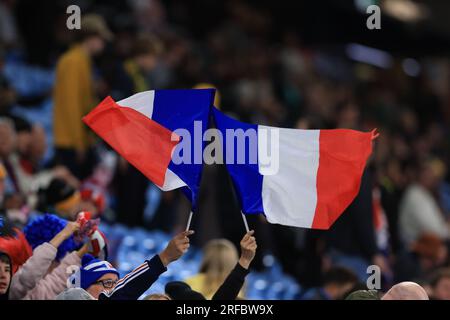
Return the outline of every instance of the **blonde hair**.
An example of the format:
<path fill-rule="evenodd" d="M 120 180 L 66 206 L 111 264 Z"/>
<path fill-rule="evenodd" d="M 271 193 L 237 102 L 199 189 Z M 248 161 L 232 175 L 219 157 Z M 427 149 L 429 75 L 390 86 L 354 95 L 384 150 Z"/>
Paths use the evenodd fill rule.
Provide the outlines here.
<path fill-rule="evenodd" d="M 202 292 L 208 295 L 215 293 L 225 279 L 235 266 L 238 260 L 238 252 L 234 245 L 229 240 L 223 239 L 216 239 L 208 242 L 204 248 L 203 251 L 204 256 L 199 271 L 205 275 L 205 279 Z"/>

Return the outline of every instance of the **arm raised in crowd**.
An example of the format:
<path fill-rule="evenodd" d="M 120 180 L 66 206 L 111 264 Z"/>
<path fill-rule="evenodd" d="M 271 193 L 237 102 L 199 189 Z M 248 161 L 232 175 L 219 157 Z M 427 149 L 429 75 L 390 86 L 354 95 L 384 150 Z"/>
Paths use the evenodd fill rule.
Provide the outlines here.
<path fill-rule="evenodd" d="M 193 231 L 185 231 L 177 235 L 171 240 L 167 246 L 159 255 L 155 255 L 152 259 L 146 261 L 124 277 L 118 281 L 114 289 L 110 293 L 102 292 L 99 297 L 99 300 L 136 300 L 157 280 L 159 276 L 167 270 L 167 266 L 172 262 L 177 260 L 185 253 L 186 253 L 190 245 L 188 237 L 194 233 Z"/>
<path fill-rule="evenodd" d="M 25 300 L 53 300 L 59 294 L 64 291 L 67 287 L 67 280 L 68 268 L 72 266 L 80 267 L 81 263 L 81 259 L 84 254 L 88 253 L 88 245 L 86 242 L 79 250 L 71 252 L 64 257 L 59 265 L 49 273 L 41 280 L 37 284 L 33 290 L 32 290 L 26 295 Z"/>
<path fill-rule="evenodd" d="M 11 282 L 11 287 L 9 297 L 12 300 L 22 299 L 26 296 L 28 292 L 35 288 L 37 284 L 47 273 L 56 256 L 58 247 L 76 231 L 79 230 L 79 224 L 75 222 L 68 222 L 64 229 L 62 230 L 49 242 L 44 243 L 36 248 L 33 252 L 33 254 L 25 263 L 14 275 Z"/>
<path fill-rule="evenodd" d="M 257 247 L 256 240 L 253 235 L 254 231 L 252 230 L 245 234 L 240 244 L 241 248 L 241 255 L 239 261 L 235 267 L 227 277 L 224 282 L 219 288 L 212 298 L 212 300 L 235 300 L 237 297 L 244 283 L 245 279 L 249 272 L 248 268 L 253 259 L 254 259 Z"/>

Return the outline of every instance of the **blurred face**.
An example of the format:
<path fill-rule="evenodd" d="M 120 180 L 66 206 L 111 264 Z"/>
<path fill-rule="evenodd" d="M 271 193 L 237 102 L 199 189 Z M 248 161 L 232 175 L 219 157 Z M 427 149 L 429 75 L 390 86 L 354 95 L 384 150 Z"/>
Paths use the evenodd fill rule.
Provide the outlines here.
<path fill-rule="evenodd" d="M 136 57 L 136 62 L 140 68 L 144 70 L 145 72 L 149 72 L 153 70 L 155 67 L 157 62 L 157 58 L 152 54 L 147 54 L 145 55 L 141 55 Z"/>
<path fill-rule="evenodd" d="M 5 294 L 7 291 L 9 287 L 11 278 L 11 268 L 10 264 L 2 260 L 0 260 L 0 294 Z"/>
<path fill-rule="evenodd" d="M 434 190 L 439 184 L 439 178 L 435 173 L 430 166 L 425 167 L 427 168 L 423 168 L 420 174 L 420 183 L 426 188 L 430 190 Z"/>
<path fill-rule="evenodd" d="M 29 150 L 31 143 L 31 133 L 26 131 L 22 131 L 17 134 L 17 149 L 20 154 L 24 154 Z"/>
<path fill-rule="evenodd" d="M 89 51 L 93 56 L 101 54 L 103 51 L 105 46 L 105 42 L 104 39 L 99 36 L 93 36 L 86 40 L 86 42 L 87 46 L 89 50 Z"/>
<path fill-rule="evenodd" d="M 31 134 L 30 155 L 30 156 L 33 161 L 38 161 L 43 158 L 47 149 L 47 145 L 45 132 L 43 128 L 40 126 L 34 126 Z"/>
<path fill-rule="evenodd" d="M 9 156 L 14 150 L 16 145 L 16 135 L 14 130 L 10 125 L 6 124 L 2 123 L 4 124 L 0 124 L 0 158 L 3 157 Z"/>
<path fill-rule="evenodd" d="M 97 208 L 93 202 L 91 201 L 86 200 L 82 200 L 80 203 L 79 211 L 90 211 L 93 217 L 97 217 L 98 216 L 98 212 Z"/>
<path fill-rule="evenodd" d="M 357 126 L 359 118 L 359 114 L 358 107 L 351 103 L 346 106 L 343 109 L 339 115 L 339 122 L 341 127 L 349 128 L 353 128 Z"/>
<path fill-rule="evenodd" d="M 450 278 L 442 278 L 437 284 L 434 289 L 434 296 L 436 299 L 443 300 L 450 300 Z"/>
<path fill-rule="evenodd" d="M 67 220 L 74 221 L 76 220 L 78 212 L 80 211 L 81 197 L 80 193 L 76 190 L 75 194 L 70 197 L 70 198 L 63 201 L 55 205 L 55 208 L 60 215 L 64 216 Z"/>
<path fill-rule="evenodd" d="M 113 290 L 115 286 L 115 285 L 118 280 L 118 279 L 117 275 L 113 274 L 105 274 L 89 287 L 85 290 L 95 298 L 98 299 L 101 292 L 105 291 L 109 292 Z"/>

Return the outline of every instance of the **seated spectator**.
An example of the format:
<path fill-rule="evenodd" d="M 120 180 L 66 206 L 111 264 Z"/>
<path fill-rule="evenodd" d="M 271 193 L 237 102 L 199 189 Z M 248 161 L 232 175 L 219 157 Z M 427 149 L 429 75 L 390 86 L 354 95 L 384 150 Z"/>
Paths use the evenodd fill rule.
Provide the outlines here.
<path fill-rule="evenodd" d="M 246 277 L 249 272 L 248 268 L 255 256 L 257 247 L 255 237 L 253 237 L 254 231 L 252 230 L 244 235 L 240 243 L 241 249 L 241 255 L 238 262 L 232 271 L 227 276 L 212 297 L 211 300 L 236 300 L 243 285 Z M 174 300 L 206 300 L 205 296 L 194 290 L 187 284 L 183 282 L 177 281 L 175 282 L 167 283 L 165 290 L 167 295 Z"/>
<path fill-rule="evenodd" d="M 11 286 L 9 295 L 11 300 L 23 299 L 37 286 L 47 273 L 58 254 L 58 249 L 66 240 L 72 236 L 75 231 L 79 229 L 79 224 L 75 222 L 68 222 L 63 229 L 47 242 L 42 243 L 35 248 L 31 256 L 18 270 L 13 276 L 11 282 Z"/>
<path fill-rule="evenodd" d="M 168 295 L 164 294 L 152 294 L 147 296 L 142 300 L 171 300 L 171 299 Z"/>
<path fill-rule="evenodd" d="M 314 288 L 310 289 L 303 294 L 300 298 L 302 300 L 337 300 L 345 298 L 344 294 L 357 284 L 358 279 L 356 275 L 351 271 L 345 268 L 341 267 L 334 267 L 324 274 L 323 286 L 318 288 Z"/>
<path fill-rule="evenodd" d="M 234 267 L 238 261 L 238 253 L 234 245 L 229 241 L 225 239 L 215 239 L 206 244 L 203 250 L 203 258 L 200 267 L 199 274 L 185 280 L 185 281 L 193 290 L 198 292 L 203 295 L 206 299 L 211 299 L 225 279 Z M 241 292 L 240 297 L 244 296 L 243 292 Z"/>
<path fill-rule="evenodd" d="M 83 289 L 81 288 L 69 288 L 60 294 L 54 299 L 59 300 L 96 300 L 95 298 Z"/>
<path fill-rule="evenodd" d="M 434 270 L 444 265 L 448 259 L 448 251 L 447 247 L 441 238 L 431 233 L 424 233 L 415 241 L 411 245 L 410 250 L 398 254 L 395 264 L 396 282 L 406 281 L 412 279 L 421 279 L 427 276 Z"/>
<path fill-rule="evenodd" d="M 432 299 L 439 300 L 450 300 L 450 268 L 439 269 L 431 278 L 430 284 L 432 288 Z"/>
<path fill-rule="evenodd" d="M 10 257 L 5 253 L 1 251 L 0 252 L 0 300 L 8 300 L 11 281 L 12 275 L 12 265 Z"/>
<path fill-rule="evenodd" d="M 416 182 L 407 189 L 400 205 L 399 224 L 401 236 L 406 245 L 409 245 L 420 237 L 424 232 L 432 233 L 444 240 L 448 239 L 450 235 L 450 230 L 449 225 L 439 205 L 438 201 L 434 195 L 440 184 L 440 177 L 436 171 L 432 160 L 428 160 L 419 164 L 417 171 L 417 177 Z"/>
<path fill-rule="evenodd" d="M 382 296 L 381 300 L 429 300 L 428 294 L 423 287 L 418 284 L 414 282 L 402 282 L 393 286 L 387 293 Z"/>
<path fill-rule="evenodd" d="M 146 261 L 124 277 L 119 280 L 119 273 L 112 266 L 109 262 L 96 260 L 88 256 L 83 258 L 83 266 L 68 279 L 73 287 L 85 289 L 94 299 L 103 300 L 136 300 L 158 279 L 159 275 L 165 272 L 170 263 L 179 259 L 189 248 L 189 240 L 188 236 L 192 235 L 194 231 L 186 231 L 176 235 L 161 253 L 156 255 L 151 259 Z M 56 297 L 56 299 L 60 299 L 67 294 L 67 290 Z"/>
<path fill-rule="evenodd" d="M 81 267 L 79 270 L 79 278 L 76 279 L 79 280 L 79 283 L 72 283 L 77 287 L 79 287 L 83 289 L 93 297 L 98 300 L 99 295 L 104 291 L 111 291 L 116 284 L 120 276 L 119 272 L 108 262 L 96 259 L 91 255 L 87 254 L 82 257 Z"/>
<path fill-rule="evenodd" d="M 64 218 L 72 221 L 76 220 L 76 216 L 80 210 L 81 198 L 80 192 L 75 188 L 64 180 L 58 178 L 54 178 L 47 187 L 47 188 L 39 190 L 38 210 L 42 212 L 54 212 Z"/>
<path fill-rule="evenodd" d="M 12 266 L 12 270 L 13 276 L 19 268 L 21 266 L 31 257 L 32 253 L 32 249 L 26 239 L 24 233 L 20 230 L 14 227 L 9 220 L 4 218 L 0 216 L 0 250 L 9 256 Z"/>
<path fill-rule="evenodd" d="M 424 288 L 418 284 L 413 282 L 402 282 L 395 285 L 385 294 L 380 297 L 381 293 L 376 290 L 358 290 L 349 294 L 346 298 L 346 300 L 429 300 L 428 295 Z"/>

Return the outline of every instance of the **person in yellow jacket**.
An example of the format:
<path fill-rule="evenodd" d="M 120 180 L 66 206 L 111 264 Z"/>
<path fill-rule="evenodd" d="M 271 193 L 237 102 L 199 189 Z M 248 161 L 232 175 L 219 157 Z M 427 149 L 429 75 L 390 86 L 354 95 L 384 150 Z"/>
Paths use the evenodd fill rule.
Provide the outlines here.
<path fill-rule="evenodd" d="M 79 178 L 84 178 L 87 174 L 88 162 L 92 161 L 92 146 L 95 138 L 81 120 L 97 103 L 93 80 L 93 75 L 91 58 L 103 51 L 106 41 L 111 39 L 112 35 L 102 17 L 94 14 L 89 14 L 82 17 L 78 42 L 59 58 L 56 69 L 56 77 L 53 95 L 54 111 L 53 126 L 56 162 L 66 166 Z"/>
<path fill-rule="evenodd" d="M 195 291 L 199 292 L 207 299 L 211 299 L 226 278 L 236 265 L 236 263 L 240 262 L 237 249 L 229 240 L 223 239 L 213 239 L 206 244 L 203 250 L 203 258 L 200 267 L 199 273 L 185 280 L 186 283 Z M 238 298 L 245 298 L 245 287 L 239 293 Z"/>

